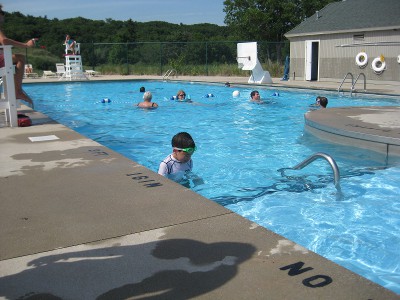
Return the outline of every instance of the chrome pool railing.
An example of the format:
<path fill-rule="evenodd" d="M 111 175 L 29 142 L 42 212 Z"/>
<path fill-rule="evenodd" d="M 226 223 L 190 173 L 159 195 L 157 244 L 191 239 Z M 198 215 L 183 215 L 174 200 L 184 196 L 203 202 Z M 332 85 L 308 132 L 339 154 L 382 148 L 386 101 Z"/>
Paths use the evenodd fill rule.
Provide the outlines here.
<path fill-rule="evenodd" d="M 330 165 L 333 171 L 334 179 L 334 184 L 337 190 L 340 190 L 340 172 L 338 167 L 334 159 L 329 155 L 325 153 L 319 152 L 312 155 L 311 156 L 295 166 L 291 168 L 284 168 L 287 169 L 298 170 L 302 169 L 314 161 L 319 158 L 322 158 L 326 160 Z"/>
<path fill-rule="evenodd" d="M 170 69 L 164 74 L 163 79 L 163 81 L 168 80 L 169 76 L 174 75 L 178 74 L 176 73 L 178 72 L 174 69 Z"/>
<path fill-rule="evenodd" d="M 366 77 L 364 73 L 360 73 L 356 78 L 351 88 L 350 96 L 352 96 L 353 91 L 355 91 L 355 86 L 360 76 L 362 76 L 364 80 L 364 86 L 363 84 L 364 90 L 365 93 L 366 89 Z"/>
<path fill-rule="evenodd" d="M 354 77 L 352 73 L 350 72 L 348 72 L 344 77 L 339 87 L 338 88 L 338 93 L 342 92 L 341 91 L 341 88 L 348 76 L 352 77 L 351 78 L 351 85 L 353 88 L 354 84 Z"/>

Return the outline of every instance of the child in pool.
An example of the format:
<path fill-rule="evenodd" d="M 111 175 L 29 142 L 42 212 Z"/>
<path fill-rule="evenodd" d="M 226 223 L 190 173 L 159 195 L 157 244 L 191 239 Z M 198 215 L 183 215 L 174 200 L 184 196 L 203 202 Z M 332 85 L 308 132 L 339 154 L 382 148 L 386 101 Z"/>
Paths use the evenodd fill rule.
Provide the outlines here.
<path fill-rule="evenodd" d="M 171 142 L 172 146 L 172 153 L 167 156 L 160 164 L 158 174 L 162 175 L 171 179 L 175 181 L 179 181 L 183 179 L 184 175 L 192 170 L 193 166 L 193 162 L 191 158 L 196 149 L 195 143 L 189 133 L 185 132 L 180 132 L 173 137 Z"/>

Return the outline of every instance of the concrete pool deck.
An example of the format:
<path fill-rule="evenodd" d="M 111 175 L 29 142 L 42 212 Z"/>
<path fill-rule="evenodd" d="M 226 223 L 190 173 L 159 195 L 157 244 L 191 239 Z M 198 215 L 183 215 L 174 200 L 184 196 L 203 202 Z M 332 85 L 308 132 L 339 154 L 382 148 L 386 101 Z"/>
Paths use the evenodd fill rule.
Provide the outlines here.
<path fill-rule="evenodd" d="M 22 107 L 21 111 L 28 114 L 33 120 L 33 126 L 20 128 L 0 127 L 0 299 L 145 299 L 187 299 L 191 298 L 208 299 L 400 299 L 400 296 L 280 236 L 245 219 L 217 204 L 165 178 L 97 143 L 57 123 L 40 113 Z M 247 77 L 241 82 L 225 78 L 208 78 L 207 82 L 224 82 L 247 83 Z M 348 117 L 356 124 L 365 123 L 365 118 Z M 379 128 L 379 124 L 368 122 L 368 126 Z M 387 120 L 383 115 L 377 114 L 382 121 Z M 140 76 L 131 79 L 146 79 Z M 358 116 L 370 113 L 361 112 Z"/>

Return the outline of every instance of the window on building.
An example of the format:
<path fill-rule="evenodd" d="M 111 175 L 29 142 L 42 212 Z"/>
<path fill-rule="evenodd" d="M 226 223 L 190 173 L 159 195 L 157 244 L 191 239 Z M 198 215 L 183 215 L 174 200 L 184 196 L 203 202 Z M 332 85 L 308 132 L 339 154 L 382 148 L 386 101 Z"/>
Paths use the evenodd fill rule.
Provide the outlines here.
<path fill-rule="evenodd" d="M 364 34 L 357 34 L 353 35 L 353 41 L 363 41 L 364 39 Z"/>

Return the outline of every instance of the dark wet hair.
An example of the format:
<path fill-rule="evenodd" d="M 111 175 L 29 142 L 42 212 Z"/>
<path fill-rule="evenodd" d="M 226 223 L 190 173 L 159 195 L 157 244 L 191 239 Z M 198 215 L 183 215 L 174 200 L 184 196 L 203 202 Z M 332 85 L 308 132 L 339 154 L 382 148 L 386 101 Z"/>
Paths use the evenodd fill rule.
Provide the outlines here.
<path fill-rule="evenodd" d="M 253 97 L 256 93 L 260 94 L 259 93 L 257 90 L 253 90 L 255 91 L 252 91 L 250 95 L 251 97 L 252 99 Z"/>
<path fill-rule="evenodd" d="M 141 86 L 143 87 L 140 87 L 140 92 L 145 92 L 145 87 Z"/>
<path fill-rule="evenodd" d="M 186 132 L 180 132 L 173 137 L 171 142 L 172 146 L 173 147 L 182 148 L 186 148 L 190 147 L 194 148 L 195 147 L 195 143 L 190 134 Z"/>
<path fill-rule="evenodd" d="M 327 98 L 322 96 L 318 96 L 316 99 L 316 101 L 319 101 L 320 105 L 325 108 L 326 108 L 328 104 L 328 100 Z"/>

